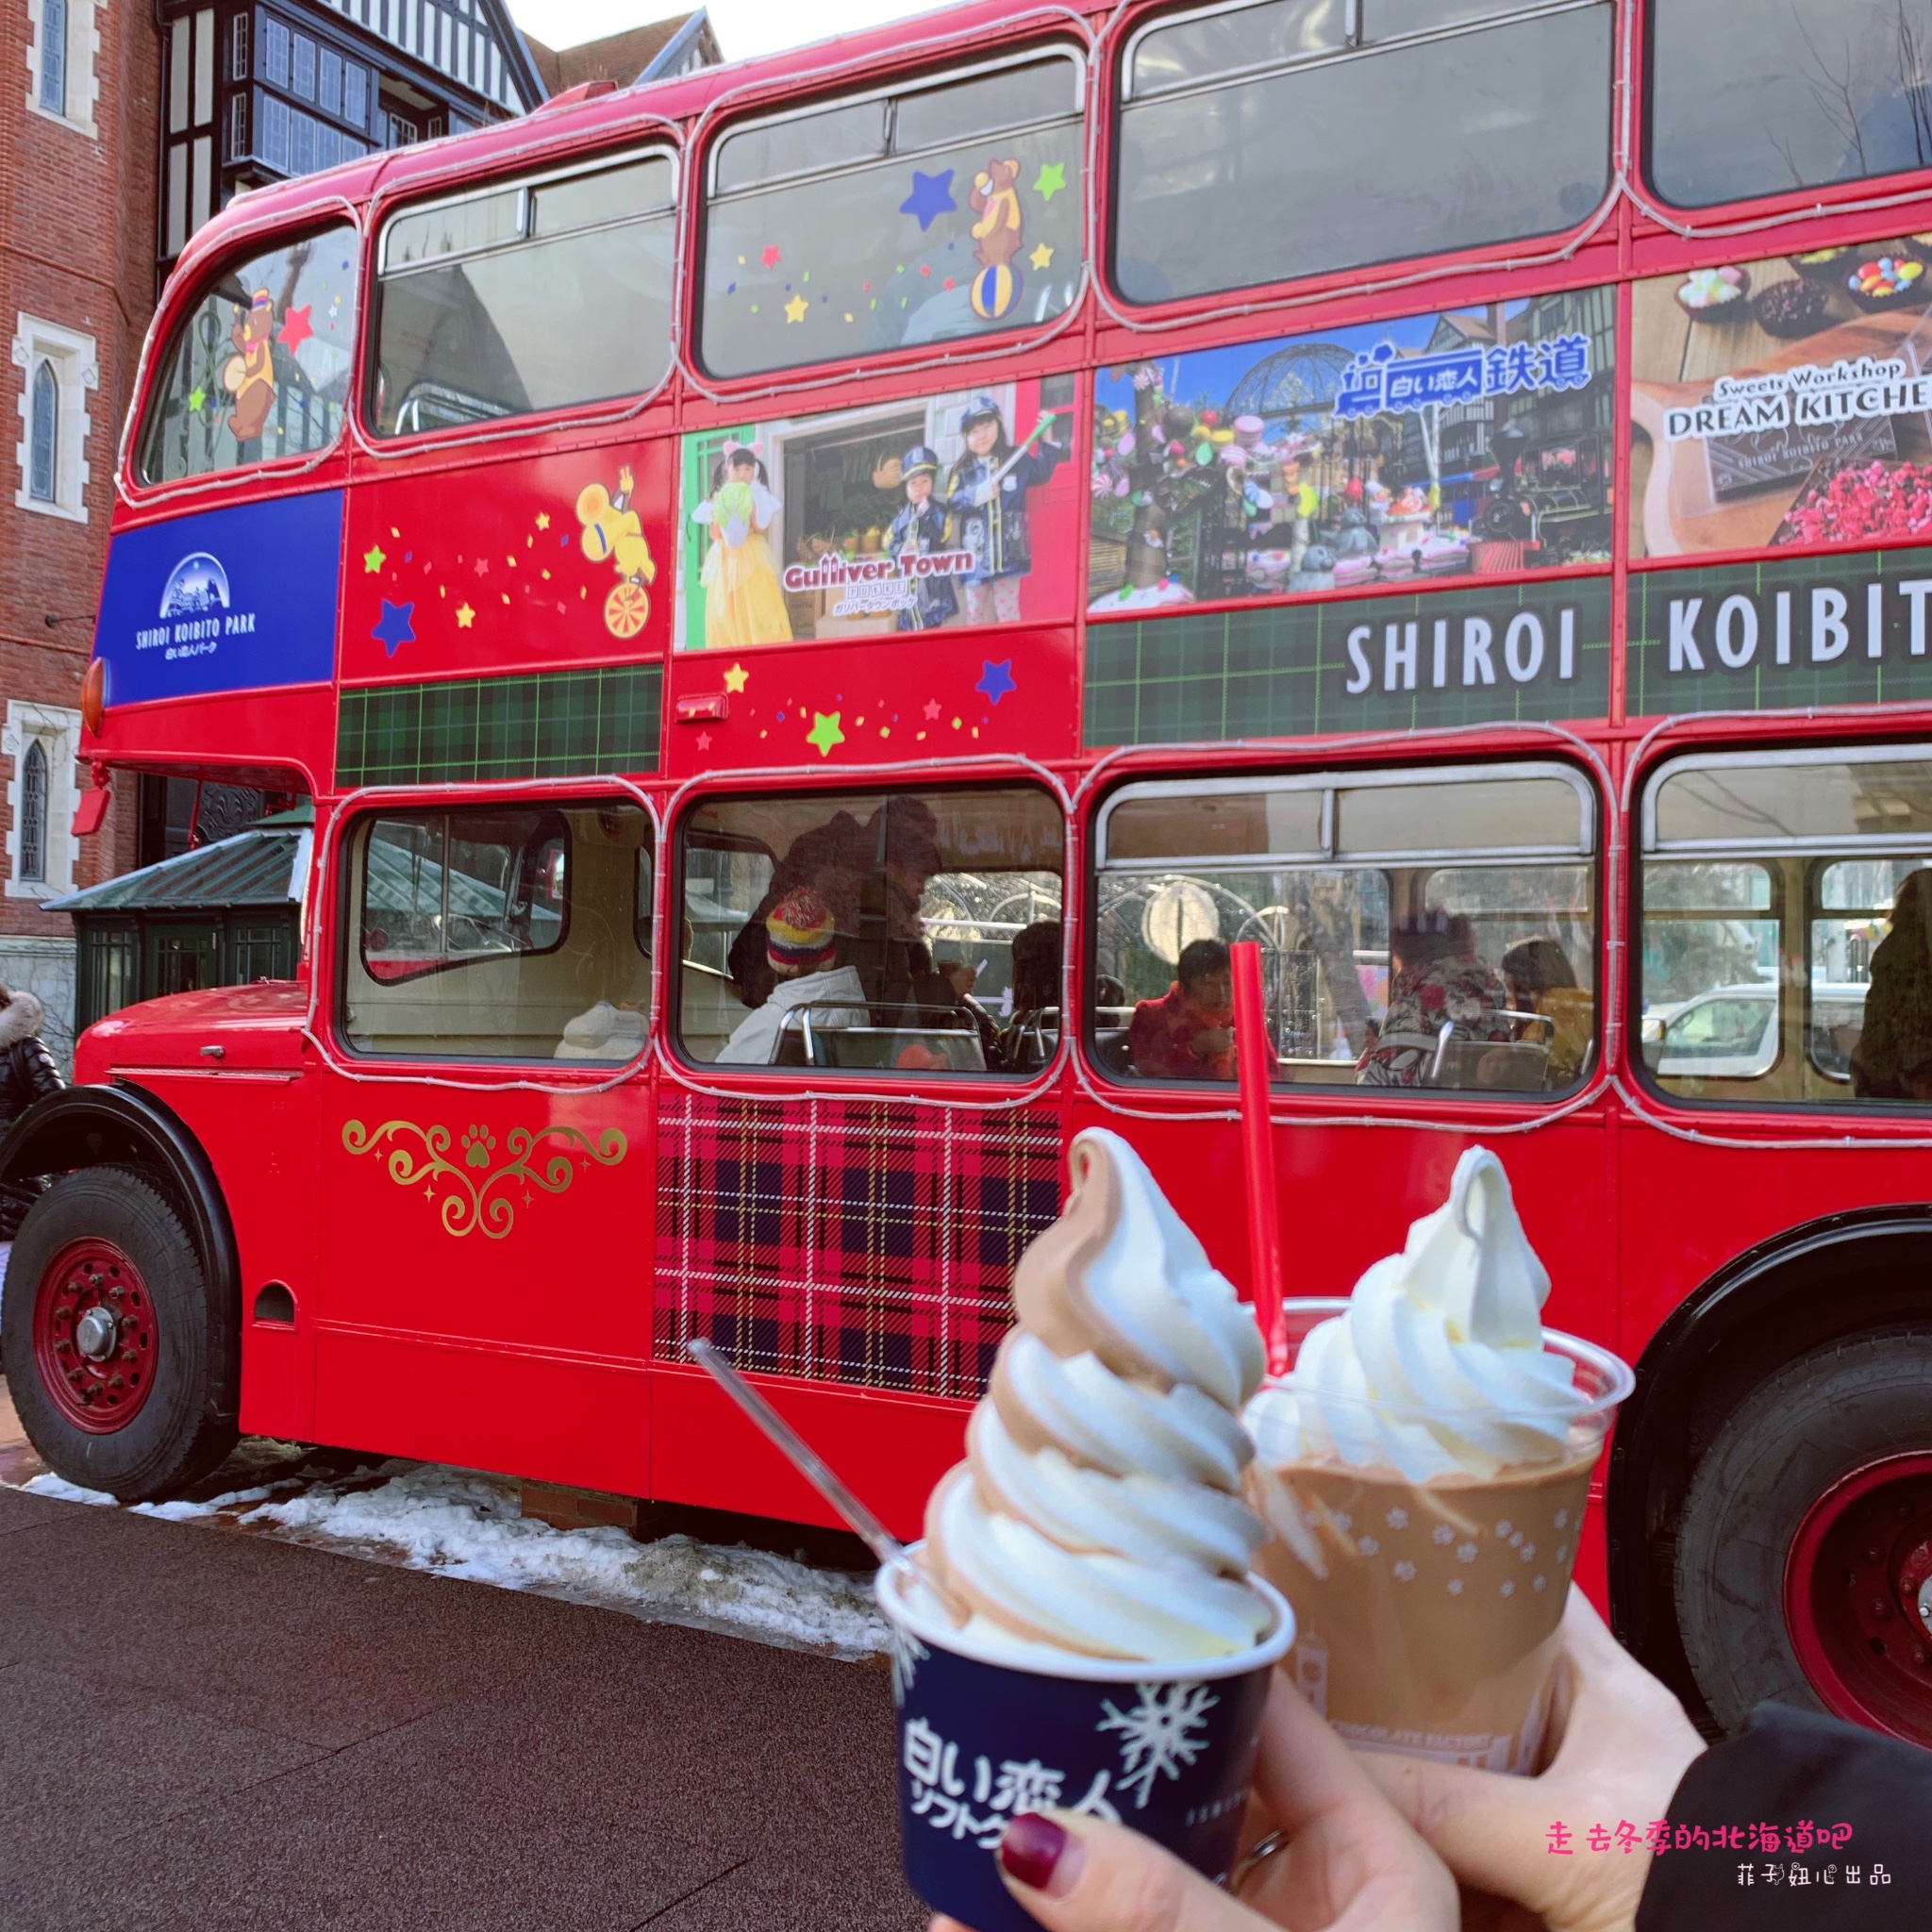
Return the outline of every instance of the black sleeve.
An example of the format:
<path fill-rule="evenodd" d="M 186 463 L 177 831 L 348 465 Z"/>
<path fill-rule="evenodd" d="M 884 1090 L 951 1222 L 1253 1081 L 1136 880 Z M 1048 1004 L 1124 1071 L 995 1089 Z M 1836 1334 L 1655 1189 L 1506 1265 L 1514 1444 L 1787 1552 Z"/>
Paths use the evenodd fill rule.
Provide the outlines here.
<path fill-rule="evenodd" d="M 39 1038 L 35 1037 L 22 1043 L 24 1050 L 20 1057 L 23 1080 L 31 1100 L 36 1101 L 62 1090 L 65 1084 L 50 1054 Z"/>
<path fill-rule="evenodd" d="M 1813 1713 L 1768 1703 L 1758 1706 L 1745 1733 L 1703 1754 L 1688 1770 L 1669 1807 L 1668 1848 L 1655 1855 L 1636 1920 L 1636 1932 L 1897 1932 L 1932 1907 L 1932 1752 Z"/>

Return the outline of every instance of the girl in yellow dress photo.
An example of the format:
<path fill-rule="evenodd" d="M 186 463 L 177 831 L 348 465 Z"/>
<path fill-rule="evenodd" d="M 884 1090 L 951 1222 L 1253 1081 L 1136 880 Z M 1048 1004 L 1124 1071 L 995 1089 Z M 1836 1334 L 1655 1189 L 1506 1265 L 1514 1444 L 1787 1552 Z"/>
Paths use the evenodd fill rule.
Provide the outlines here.
<path fill-rule="evenodd" d="M 708 546 L 699 579 L 705 593 L 705 648 L 734 650 L 758 644 L 791 641 L 791 630 L 768 535 L 780 510 L 779 501 L 768 489 L 765 468 L 753 448 L 740 445 L 726 447 L 712 473 L 712 494 L 691 512 L 692 521 L 708 528 Z"/>

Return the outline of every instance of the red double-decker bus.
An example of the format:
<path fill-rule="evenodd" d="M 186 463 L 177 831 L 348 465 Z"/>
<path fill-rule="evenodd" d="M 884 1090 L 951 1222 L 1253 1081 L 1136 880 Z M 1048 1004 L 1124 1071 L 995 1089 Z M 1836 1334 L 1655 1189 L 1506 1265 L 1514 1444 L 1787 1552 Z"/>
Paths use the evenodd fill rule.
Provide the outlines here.
<path fill-rule="evenodd" d="M 1807 0 L 1740 36 L 1719 0 L 1291 0 L 1091 9 L 985 0 L 906 26 L 625 92 L 579 90 L 519 124 L 372 158 L 240 200 L 197 236 L 162 300 L 129 423 L 85 716 L 99 784 L 148 772 L 307 793 L 316 809 L 297 978 L 119 1006 L 106 968 L 84 991 L 78 1086 L 13 1129 L 0 1180 L 44 1189 L 15 1244 L 5 1313 L 8 1381 L 41 1453 L 77 1483 L 154 1497 L 206 1471 L 242 1429 L 809 1521 L 820 1506 L 688 1362 L 693 1337 L 725 1349 L 900 1530 L 911 1531 L 1006 1329 L 1013 1259 L 1057 1211 L 1065 1142 L 1091 1122 L 1126 1130 L 1232 1279 L 1249 1277 L 1225 947 L 1262 943 L 1288 1290 L 1338 1293 L 1440 1198 L 1465 1146 L 1495 1146 L 1556 1285 L 1548 1317 L 1640 1362 L 1582 1559 L 1626 1641 L 1717 1725 L 1782 1696 L 1932 1742 L 1932 181 L 1923 88 L 1890 0 Z"/>

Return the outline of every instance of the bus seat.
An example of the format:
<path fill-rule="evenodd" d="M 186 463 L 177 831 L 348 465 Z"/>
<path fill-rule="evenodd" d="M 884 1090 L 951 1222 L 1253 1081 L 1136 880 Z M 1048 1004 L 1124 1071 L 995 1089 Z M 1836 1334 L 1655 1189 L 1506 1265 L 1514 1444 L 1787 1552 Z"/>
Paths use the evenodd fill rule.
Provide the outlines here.
<path fill-rule="evenodd" d="M 1510 1091 L 1541 1091 L 1546 1084 L 1550 1048 L 1542 1042 L 1523 1041 L 1498 1042 L 1451 1040 L 1441 1055 L 1440 1066 L 1424 1073 L 1424 1084 L 1432 1087 Z"/>

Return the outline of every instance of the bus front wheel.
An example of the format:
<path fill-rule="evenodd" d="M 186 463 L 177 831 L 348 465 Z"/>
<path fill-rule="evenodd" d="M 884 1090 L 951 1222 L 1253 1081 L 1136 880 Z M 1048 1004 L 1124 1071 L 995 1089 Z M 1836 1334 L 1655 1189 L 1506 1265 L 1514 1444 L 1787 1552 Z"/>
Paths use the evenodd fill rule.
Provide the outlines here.
<path fill-rule="evenodd" d="M 237 1430 L 217 1416 L 216 1377 L 225 1341 L 200 1257 L 173 1205 L 146 1177 L 129 1168 L 103 1167 L 73 1173 L 59 1180 L 28 1212 L 8 1258 L 0 1323 L 8 1384 L 22 1424 L 40 1456 L 65 1480 L 132 1502 L 163 1498 L 214 1469 L 233 1446 Z"/>
<path fill-rule="evenodd" d="M 1690 1668 L 1717 1723 L 1734 1734 L 1761 1699 L 1823 1709 L 1870 1727 L 1932 1746 L 1932 1334 L 1907 1328 L 1860 1336 L 1812 1350 L 1762 1383 L 1726 1420 L 1695 1470 L 1678 1525 L 1674 1576 L 1679 1624 Z"/>

